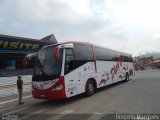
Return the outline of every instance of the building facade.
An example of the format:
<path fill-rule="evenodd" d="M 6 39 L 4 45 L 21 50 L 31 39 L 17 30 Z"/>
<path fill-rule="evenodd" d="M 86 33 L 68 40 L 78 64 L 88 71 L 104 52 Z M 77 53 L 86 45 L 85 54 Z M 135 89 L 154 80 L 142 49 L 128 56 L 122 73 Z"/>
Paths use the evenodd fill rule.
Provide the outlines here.
<path fill-rule="evenodd" d="M 0 35 L 0 70 L 5 69 L 14 69 L 23 68 L 23 61 L 24 57 L 28 54 L 37 52 L 40 49 L 46 45 L 52 44 L 57 42 L 54 36 L 55 35 L 50 35 L 40 40 L 36 39 L 32 39 L 28 38 L 14 36 L 4 35 Z"/>

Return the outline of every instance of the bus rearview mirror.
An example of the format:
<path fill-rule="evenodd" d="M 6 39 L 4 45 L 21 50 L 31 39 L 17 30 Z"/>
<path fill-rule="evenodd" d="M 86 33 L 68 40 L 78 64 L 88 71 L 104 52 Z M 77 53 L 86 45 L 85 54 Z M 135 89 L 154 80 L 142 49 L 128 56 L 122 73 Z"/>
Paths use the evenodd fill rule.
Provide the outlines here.
<path fill-rule="evenodd" d="M 55 60 L 59 60 L 59 56 L 60 48 L 58 47 L 56 47 L 54 53 L 54 58 Z"/>

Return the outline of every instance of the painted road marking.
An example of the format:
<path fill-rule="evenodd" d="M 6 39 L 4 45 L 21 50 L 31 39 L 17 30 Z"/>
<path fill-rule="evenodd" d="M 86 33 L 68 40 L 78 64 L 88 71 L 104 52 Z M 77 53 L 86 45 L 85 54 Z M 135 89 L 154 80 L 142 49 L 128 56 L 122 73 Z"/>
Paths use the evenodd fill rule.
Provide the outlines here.
<path fill-rule="evenodd" d="M 68 114 L 70 114 L 74 112 L 74 110 L 66 110 L 62 112 L 61 113 L 54 116 L 46 120 L 58 120 L 63 117 L 67 115 Z"/>
<path fill-rule="evenodd" d="M 105 116 L 105 114 L 103 113 L 96 112 L 88 118 L 86 119 L 89 120 L 99 120 Z"/>
<path fill-rule="evenodd" d="M 23 107 L 25 108 L 18 109 L 7 113 L 7 114 L 11 114 L 24 110 L 30 108 L 28 107 Z"/>
<path fill-rule="evenodd" d="M 19 100 L 18 97 L 17 99 L 7 100 L 9 101 L 0 102 L 0 105 L 12 102 Z M 31 95 L 29 96 L 22 97 L 24 98 L 22 99 L 28 98 L 33 96 Z"/>
<path fill-rule="evenodd" d="M 74 112 L 74 110 L 66 110 L 60 113 L 61 114 L 70 114 Z"/>
<path fill-rule="evenodd" d="M 19 119 L 21 120 L 25 120 L 30 119 L 28 118 L 34 115 L 34 114 L 38 114 L 42 113 L 48 109 L 49 108 L 43 108 L 45 109 L 41 109 L 32 113 L 30 113 L 30 114 L 25 116 Z"/>
<path fill-rule="evenodd" d="M 37 114 L 42 113 L 47 110 L 49 109 L 47 108 L 43 109 L 41 109 L 37 111 L 33 112 L 33 114 Z"/>
<path fill-rule="evenodd" d="M 10 106 L 12 107 L 5 108 L 0 110 L 0 112 L 6 110 L 10 109 L 16 106 Z"/>
<path fill-rule="evenodd" d="M 103 114 L 105 113 L 96 112 L 93 114 Z"/>

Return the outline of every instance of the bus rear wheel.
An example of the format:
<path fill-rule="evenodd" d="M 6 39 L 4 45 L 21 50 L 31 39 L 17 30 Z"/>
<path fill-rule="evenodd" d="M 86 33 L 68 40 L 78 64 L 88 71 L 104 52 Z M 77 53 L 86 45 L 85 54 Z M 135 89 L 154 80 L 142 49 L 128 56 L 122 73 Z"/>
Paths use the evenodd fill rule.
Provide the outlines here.
<path fill-rule="evenodd" d="M 88 97 L 93 95 L 95 93 L 96 89 L 96 88 L 95 84 L 93 80 L 89 80 L 86 85 L 86 94 Z"/>
<path fill-rule="evenodd" d="M 127 83 L 129 80 L 129 75 L 130 74 L 126 73 L 125 80 Z"/>

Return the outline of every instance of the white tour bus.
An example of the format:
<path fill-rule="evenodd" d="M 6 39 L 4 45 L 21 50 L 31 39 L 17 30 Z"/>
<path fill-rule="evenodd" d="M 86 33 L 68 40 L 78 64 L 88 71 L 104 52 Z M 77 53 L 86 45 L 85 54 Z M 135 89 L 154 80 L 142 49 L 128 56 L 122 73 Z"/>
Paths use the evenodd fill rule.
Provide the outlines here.
<path fill-rule="evenodd" d="M 67 43 L 62 43 L 50 45 L 38 51 L 36 62 L 34 68 L 33 76 L 32 81 L 32 94 L 34 98 L 41 99 L 63 99 L 71 97 L 82 93 L 86 93 L 87 97 L 93 95 L 98 88 L 111 84 L 121 81 L 128 81 L 133 75 L 133 64 L 132 55 L 102 47 L 96 46 L 92 44 L 88 43 L 78 42 L 65 42 Z"/>

